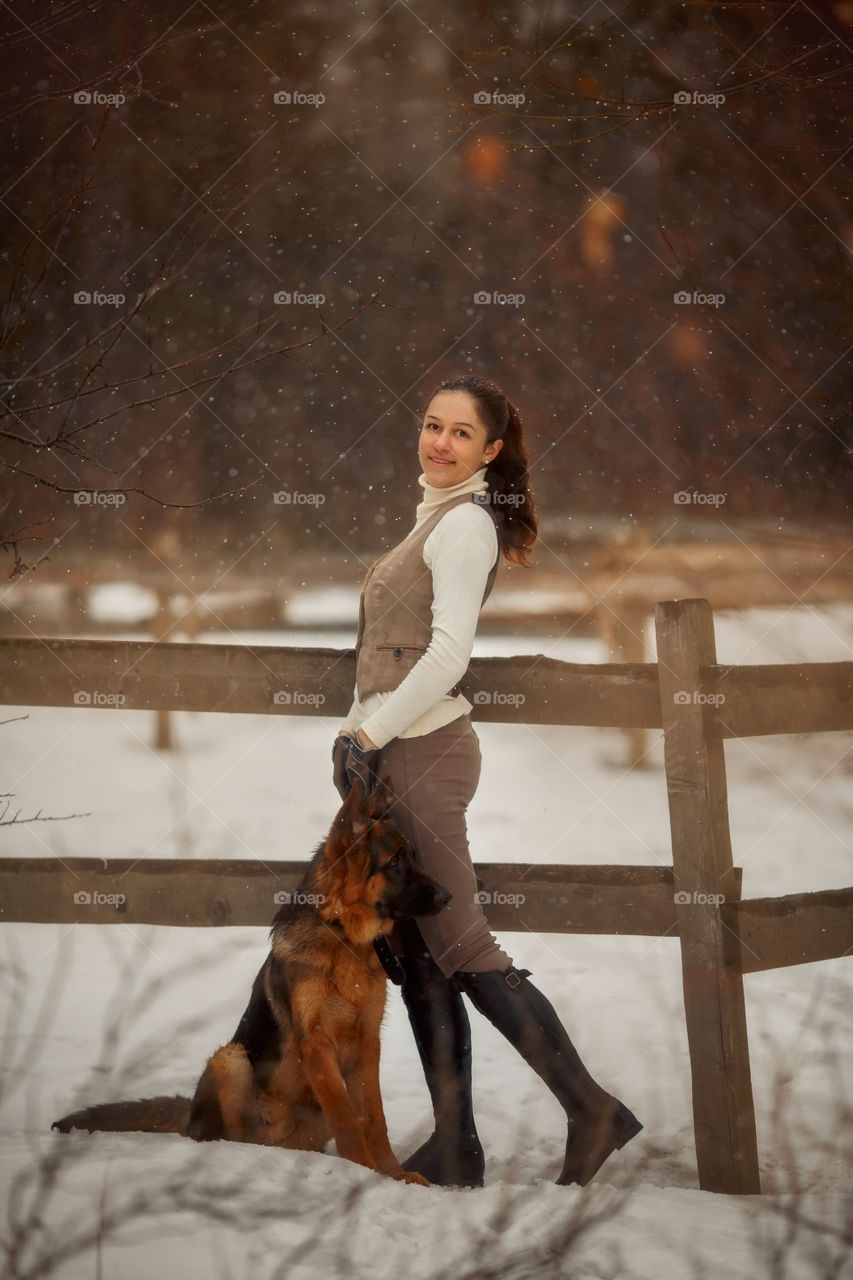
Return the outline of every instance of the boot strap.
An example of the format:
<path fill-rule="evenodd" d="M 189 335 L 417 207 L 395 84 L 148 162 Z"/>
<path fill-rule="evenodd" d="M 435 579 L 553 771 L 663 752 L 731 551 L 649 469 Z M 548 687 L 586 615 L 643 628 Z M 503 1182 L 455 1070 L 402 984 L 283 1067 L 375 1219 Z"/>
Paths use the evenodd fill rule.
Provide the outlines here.
<path fill-rule="evenodd" d="M 519 970 L 514 967 L 510 967 L 503 975 L 508 986 L 513 989 L 517 988 L 521 983 L 522 978 L 530 976 L 533 972 L 525 969 Z"/>

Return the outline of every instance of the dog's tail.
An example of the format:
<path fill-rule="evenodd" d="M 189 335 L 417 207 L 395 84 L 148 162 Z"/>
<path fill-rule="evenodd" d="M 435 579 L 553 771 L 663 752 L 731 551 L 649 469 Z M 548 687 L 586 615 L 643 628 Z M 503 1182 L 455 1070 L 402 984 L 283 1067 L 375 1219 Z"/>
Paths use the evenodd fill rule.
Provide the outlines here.
<path fill-rule="evenodd" d="M 177 1095 L 96 1105 L 70 1114 L 54 1122 L 51 1128 L 66 1134 L 74 1129 L 91 1131 L 179 1133 L 186 1136 L 191 1110 L 191 1099 Z"/>

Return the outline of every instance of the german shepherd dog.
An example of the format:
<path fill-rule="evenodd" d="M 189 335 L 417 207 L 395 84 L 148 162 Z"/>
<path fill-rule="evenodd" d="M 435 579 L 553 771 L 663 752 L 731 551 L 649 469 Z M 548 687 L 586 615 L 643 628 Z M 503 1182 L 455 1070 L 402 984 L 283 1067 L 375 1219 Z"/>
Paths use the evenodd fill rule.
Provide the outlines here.
<path fill-rule="evenodd" d="M 388 814 L 394 799 L 387 773 L 367 796 L 357 780 L 335 818 L 326 840 L 318 845 L 293 901 L 281 907 L 270 926 L 271 949 L 253 984 L 251 996 L 233 1038 L 208 1060 L 192 1099 L 175 1096 L 99 1105 L 72 1113 L 52 1125 L 59 1130 L 178 1132 L 200 1141 L 224 1139 L 319 1152 L 332 1136 L 341 1157 L 405 1182 L 429 1185 L 420 1174 L 403 1171 L 389 1144 L 379 1082 L 380 1026 L 386 1000 L 386 975 L 374 944 L 392 930 L 395 920 L 436 913 L 450 900 L 450 893 L 417 869 L 413 851 Z"/>

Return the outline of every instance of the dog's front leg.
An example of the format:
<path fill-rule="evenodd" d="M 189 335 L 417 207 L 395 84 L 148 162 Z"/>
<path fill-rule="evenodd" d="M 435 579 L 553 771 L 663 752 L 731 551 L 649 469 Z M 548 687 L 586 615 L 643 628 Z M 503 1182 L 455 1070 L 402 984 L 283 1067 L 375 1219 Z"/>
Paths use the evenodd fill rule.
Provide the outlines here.
<path fill-rule="evenodd" d="M 379 1171 L 368 1144 L 362 1123 L 351 1101 L 339 1067 L 337 1053 L 330 1037 L 319 1027 L 305 1034 L 296 1047 L 306 1077 L 320 1105 L 331 1130 L 339 1155 L 374 1171 Z"/>
<path fill-rule="evenodd" d="M 418 1173 L 405 1171 L 399 1163 L 390 1145 L 381 1094 L 379 1073 L 380 1041 L 377 1027 L 376 1034 L 365 1034 L 362 1048 L 360 1077 L 353 1084 L 363 1102 L 367 1143 L 378 1169 L 387 1176 L 413 1184 L 429 1186 L 428 1180 Z"/>

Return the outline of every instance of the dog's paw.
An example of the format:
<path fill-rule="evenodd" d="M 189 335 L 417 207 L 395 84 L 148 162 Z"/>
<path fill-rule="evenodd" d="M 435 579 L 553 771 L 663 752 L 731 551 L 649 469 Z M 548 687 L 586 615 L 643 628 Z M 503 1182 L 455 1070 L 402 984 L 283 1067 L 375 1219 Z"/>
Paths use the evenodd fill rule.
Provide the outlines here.
<path fill-rule="evenodd" d="M 402 1176 L 402 1180 L 409 1184 L 425 1186 L 430 1186 L 429 1181 L 419 1173 L 412 1171 L 403 1171 Z"/>

